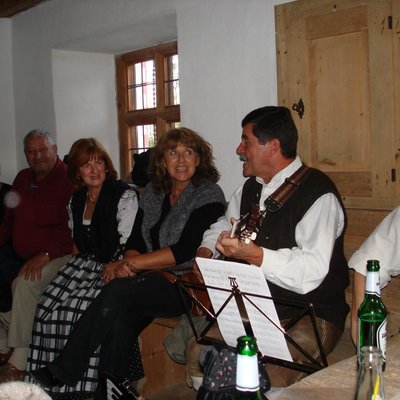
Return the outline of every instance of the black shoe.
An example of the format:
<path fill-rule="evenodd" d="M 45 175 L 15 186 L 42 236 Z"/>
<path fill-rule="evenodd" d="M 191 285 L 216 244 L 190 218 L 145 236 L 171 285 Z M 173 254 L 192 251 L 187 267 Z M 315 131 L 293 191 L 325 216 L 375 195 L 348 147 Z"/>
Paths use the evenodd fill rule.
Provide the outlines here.
<path fill-rule="evenodd" d="M 64 383 L 57 379 L 46 366 L 36 370 L 29 373 L 34 380 L 41 386 L 46 389 L 50 389 L 57 386 L 62 386 L 65 384 Z"/>

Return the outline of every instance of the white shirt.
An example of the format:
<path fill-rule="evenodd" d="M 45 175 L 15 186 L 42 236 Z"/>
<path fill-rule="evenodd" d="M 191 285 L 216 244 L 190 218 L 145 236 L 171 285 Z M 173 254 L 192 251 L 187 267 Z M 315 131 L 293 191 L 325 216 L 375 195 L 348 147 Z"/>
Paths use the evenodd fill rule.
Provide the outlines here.
<path fill-rule="evenodd" d="M 349 261 L 349 267 L 355 270 L 361 274 L 366 275 L 366 270 L 367 260 L 372 259 L 377 259 L 380 263 L 380 277 L 381 287 L 385 287 L 392 277 L 400 274 L 400 207 L 397 207 L 380 223 L 356 252 L 352 256 Z"/>
<path fill-rule="evenodd" d="M 319 286 L 328 273 L 330 261 L 335 241 L 343 231 L 344 225 L 344 214 L 339 202 L 332 192 L 319 197 L 296 226 L 295 233 L 296 247 L 273 250 L 263 248 L 263 261 L 261 266 L 266 279 L 284 288 L 300 294 L 305 294 Z M 240 207 L 243 185 L 233 194 L 225 214 L 205 232 L 201 246 L 209 248 L 216 258 L 218 254 L 215 246 L 221 231 L 231 231 L 230 217 L 238 219 L 240 215 Z M 274 176 L 272 180 L 266 185 L 261 178 L 256 180 L 263 185 L 260 201 L 260 207 L 264 208 L 264 201 L 270 195 L 289 177 L 302 165 L 301 159 L 297 156 L 293 162 Z"/>
<path fill-rule="evenodd" d="M 119 241 L 120 245 L 124 245 L 129 237 L 130 236 L 138 208 L 138 201 L 136 193 L 133 189 L 128 189 L 123 192 L 120 199 L 118 203 L 118 208 L 116 217 L 118 224 Z M 67 209 L 69 216 L 69 227 L 73 233 L 73 217 L 71 205 L 72 198 L 71 196 Z M 91 220 L 85 220 L 84 218 L 83 223 L 85 225 L 90 225 Z"/>

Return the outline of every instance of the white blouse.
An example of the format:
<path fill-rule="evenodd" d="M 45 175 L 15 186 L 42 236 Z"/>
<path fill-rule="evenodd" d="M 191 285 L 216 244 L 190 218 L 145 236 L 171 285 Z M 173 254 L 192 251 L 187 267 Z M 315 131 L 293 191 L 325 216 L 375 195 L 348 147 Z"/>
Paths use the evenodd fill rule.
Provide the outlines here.
<path fill-rule="evenodd" d="M 360 247 L 352 256 L 349 261 L 349 267 L 363 275 L 366 275 L 366 268 L 367 260 L 372 259 L 377 259 L 380 263 L 380 279 L 381 287 L 385 287 L 392 277 L 400 274 L 400 207 L 397 207 L 380 223 Z"/>

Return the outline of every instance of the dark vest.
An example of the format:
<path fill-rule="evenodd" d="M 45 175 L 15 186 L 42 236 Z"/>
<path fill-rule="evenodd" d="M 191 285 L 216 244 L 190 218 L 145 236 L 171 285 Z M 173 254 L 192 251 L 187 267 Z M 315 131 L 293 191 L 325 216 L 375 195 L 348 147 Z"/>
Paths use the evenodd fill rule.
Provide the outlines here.
<path fill-rule="evenodd" d="M 296 247 L 295 234 L 296 226 L 316 200 L 326 193 L 333 193 L 341 204 L 345 217 L 345 221 L 347 225 L 347 217 L 339 194 L 333 182 L 325 174 L 318 170 L 312 168 L 306 179 L 279 211 L 274 213 L 268 212 L 261 226 L 255 242 L 259 246 L 273 250 Z M 272 283 L 268 282 L 272 296 L 278 299 L 285 299 L 290 303 L 313 304 L 316 316 L 326 320 L 343 330 L 345 321 L 349 308 L 345 301 L 344 291 L 349 283 L 347 262 L 344 255 L 343 246 L 344 229 L 342 233 L 335 243 L 329 267 L 329 272 L 319 287 L 306 294 L 298 294 Z M 245 214 L 250 208 L 252 203 L 258 203 L 262 187 L 254 178 L 249 178 L 244 184 L 241 202 L 241 215 Z M 299 312 L 299 308 L 275 302 L 280 320 L 294 317 Z"/>
<path fill-rule="evenodd" d="M 99 195 L 91 221 L 89 244 L 83 235 L 82 222 L 87 194 L 87 188 L 85 187 L 75 192 L 72 197 L 71 205 L 73 217 L 73 234 L 74 242 L 81 254 L 94 254 L 97 260 L 105 263 L 112 261 L 114 255 L 119 245 L 119 239 L 117 215 L 119 202 L 122 194 L 130 187 L 121 181 L 105 180 Z"/>

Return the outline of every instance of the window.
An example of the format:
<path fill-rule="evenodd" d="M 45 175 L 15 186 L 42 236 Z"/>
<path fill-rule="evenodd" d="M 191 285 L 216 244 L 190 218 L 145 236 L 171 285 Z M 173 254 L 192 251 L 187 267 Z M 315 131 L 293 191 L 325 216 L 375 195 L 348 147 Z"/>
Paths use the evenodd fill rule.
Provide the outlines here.
<path fill-rule="evenodd" d="M 133 165 L 133 153 L 142 152 L 156 144 L 158 137 L 173 127 L 179 126 L 180 116 L 179 68 L 176 42 L 165 44 L 116 56 L 118 109 L 121 173 L 122 179 L 127 179 Z"/>

